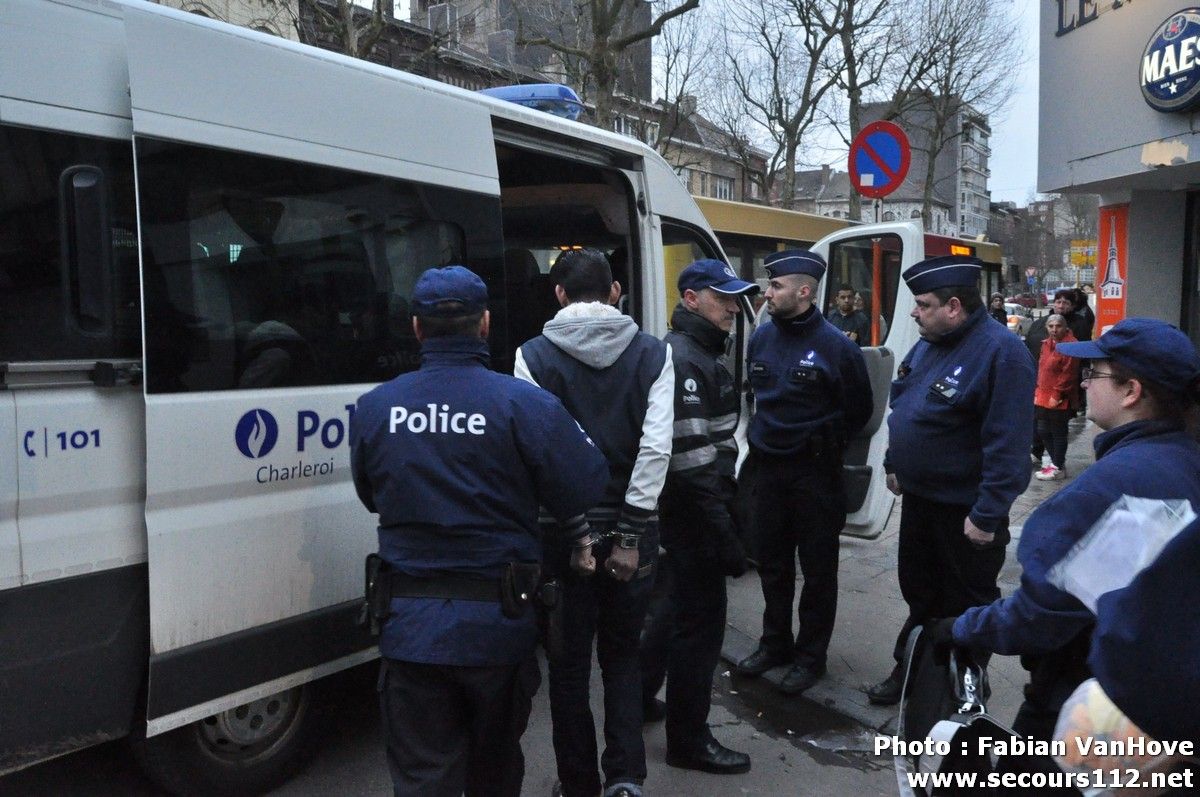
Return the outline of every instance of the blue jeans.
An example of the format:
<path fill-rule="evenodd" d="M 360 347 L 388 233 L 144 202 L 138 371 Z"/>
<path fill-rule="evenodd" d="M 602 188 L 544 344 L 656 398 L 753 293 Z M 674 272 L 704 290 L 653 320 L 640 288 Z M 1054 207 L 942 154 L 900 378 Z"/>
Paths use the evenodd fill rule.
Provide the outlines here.
<path fill-rule="evenodd" d="M 547 557 L 562 583 L 564 641 L 562 655 L 549 661 L 549 692 L 557 770 L 564 797 L 599 794 L 602 787 L 597 759 L 595 722 L 590 707 L 590 672 L 594 638 L 604 689 L 604 726 L 605 748 L 600 763 L 604 773 L 603 787 L 618 783 L 643 783 L 647 773 L 642 735 L 642 693 L 639 663 L 639 639 L 654 581 L 651 571 L 628 582 L 619 582 L 602 570 L 612 545 L 606 542 L 596 546 L 597 574 L 583 578 L 566 568 L 566 550 L 551 551 Z M 658 534 L 652 527 L 643 535 L 639 552 L 639 567 L 653 564 L 657 558 Z"/>

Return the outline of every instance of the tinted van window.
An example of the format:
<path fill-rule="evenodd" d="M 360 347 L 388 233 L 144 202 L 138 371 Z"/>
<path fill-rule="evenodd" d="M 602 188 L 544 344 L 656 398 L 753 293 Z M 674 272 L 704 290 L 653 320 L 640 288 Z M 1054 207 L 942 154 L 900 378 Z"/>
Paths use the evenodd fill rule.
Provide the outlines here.
<path fill-rule="evenodd" d="M 409 296 L 418 275 L 429 267 L 458 263 L 471 267 L 488 282 L 494 315 L 504 301 L 503 252 L 498 199 L 371 175 L 203 147 L 137 139 L 143 229 L 147 338 L 147 385 L 151 393 L 379 382 L 419 366 L 419 347 L 411 331 Z M 496 329 L 490 342 L 497 351 L 507 347 L 503 329 Z"/>
<path fill-rule="evenodd" d="M 130 144 L 0 125 L 0 362 L 139 357 L 140 353 L 140 320 L 132 161 Z"/>

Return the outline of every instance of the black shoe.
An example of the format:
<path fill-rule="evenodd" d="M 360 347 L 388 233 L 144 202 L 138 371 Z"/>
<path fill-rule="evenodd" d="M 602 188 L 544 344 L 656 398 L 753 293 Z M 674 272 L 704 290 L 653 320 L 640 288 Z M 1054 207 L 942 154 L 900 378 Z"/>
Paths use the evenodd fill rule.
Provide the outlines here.
<path fill-rule="evenodd" d="M 643 724 L 656 723 L 662 721 L 666 715 L 666 703 L 662 700 L 657 698 L 653 698 L 648 702 L 643 703 Z"/>
<path fill-rule="evenodd" d="M 871 704 L 888 706 L 897 704 L 900 700 L 903 686 L 903 674 L 898 666 L 884 680 L 870 687 L 865 690 Z"/>
<path fill-rule="evenodd" d="M 690 755 L 679 755 L 669 750 L 666 755 L 666 763 L 671 767 L 694 770 L 715 774 L 741 774 L 749 771 L 751 767 L 750 757 L 746 754 L 734 751 L 725 747 L 714 739 L 710 739 L 697 753 Z"/>
<path fill-rule="evenodd" d="M 773 654 L 760 646 L 751 654 L 737 663 L 735 667 L 735 672 L 740 675 L 756 677 L 777 666 L 787 663 L 788 659 L 786 657 Z"/>
<path fill-rule="evenodd" d="M 825 666 L 817 666 L 801 664 L 796 664 L 788 672 L 777 687 L 780 692 L 789 695 L 799 694 L 810 688 L 824 675 L 826 670 Z"/>

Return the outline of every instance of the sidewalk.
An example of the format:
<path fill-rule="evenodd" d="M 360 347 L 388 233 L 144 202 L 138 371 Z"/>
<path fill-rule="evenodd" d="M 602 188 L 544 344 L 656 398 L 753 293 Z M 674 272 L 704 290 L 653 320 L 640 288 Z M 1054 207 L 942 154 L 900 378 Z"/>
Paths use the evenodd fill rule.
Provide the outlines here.
<path fill-rule="evenodd" d="M 828 675 L 798 699 L 779 696 L 779 700 L 811 700 L 857 721 L 872 731 L 888 734 L 895 733 L 896 707 L 871 706 L 862 688 L 885 678 L 892 666 L 891 652 L 895 637 L 908 613 L 895 576 L 900 509 L 898 501 L 881 537 L 873 541 L 842 537 L 840 558 L 838 617 L 828 656 Z M 722 656 L 730 665 L 754 650 L 761 632 L 762 595 L 756 574 L 729 581 L 728 623 Z M 1002 595 L 1009 595 L 1019 583 L 1020 567 L 1016 560 L 1016 549 L 1024 521 L 1038 505 L 1071 481 L 1071 477 L 1062 481 L 1031 481 L 1028 489 L 1014 503 L 1010 517 L 1012 538 L 999 579 Z M 1005 723 L 1011 722 L 1022 699 L 1022 689 L 1028 678 L 1017 657 L 995 656 L 988 667 L 993 694 L 988 705 L 989 713 Z M 1067 474 L 1076 475 L 1094 461 L 1092 440 L 1099 431 L 1095 425 L 1080 419 L 1072 421 L 1067 461 Z M 870 744 L 869 735 L 847 741 L 843 733 L 836 739 L 811 738 L 811 744 L 828 749 L 847 749 L 838 744 Z M 786 669 L 779 667 L 763 676 L 777 684 Z"/>

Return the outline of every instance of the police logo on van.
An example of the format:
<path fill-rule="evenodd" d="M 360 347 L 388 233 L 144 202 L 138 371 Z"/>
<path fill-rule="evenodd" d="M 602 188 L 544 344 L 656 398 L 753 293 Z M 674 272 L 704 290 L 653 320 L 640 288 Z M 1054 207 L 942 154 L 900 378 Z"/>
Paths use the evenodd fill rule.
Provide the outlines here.
<path fill-rule="evenodd" d="M 245 456 L 252 459 L 264 457 L 272 451 L 278 440 L 279 430 L 277 422 L 273 415 L 264 409 L 255 408 L 245 413 L 239 421 L 235 430 L 235 438 L 238 449 Z"/>
<path fill-rule="evenodd" d="M 1193 7 L 1179 11 L 1163 22 L 1154 32 L 1143 53 L 1140 63 L 1140 84 L 1143 97 L 1152 108 L 1161 112 L 1177 112 L 1190 110 L 1200 103 L 1200 8 Z"/>

